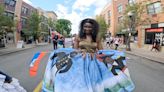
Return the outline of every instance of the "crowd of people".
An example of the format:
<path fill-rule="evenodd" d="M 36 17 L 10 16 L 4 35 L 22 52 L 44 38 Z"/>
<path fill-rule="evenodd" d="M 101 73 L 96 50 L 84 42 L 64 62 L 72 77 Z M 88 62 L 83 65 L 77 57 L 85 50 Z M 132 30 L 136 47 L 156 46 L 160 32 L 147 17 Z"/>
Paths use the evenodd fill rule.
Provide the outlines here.
<path fill-rule="evenodd" d="M 123 38 L 122 38 L 118 36 L 113 37 L 115 36 L 107 36 L 106 39 L 105 38 L 107 48 L 110 47 L 112 49 L 118 50 L 119 45 L 123 44 Z"/>

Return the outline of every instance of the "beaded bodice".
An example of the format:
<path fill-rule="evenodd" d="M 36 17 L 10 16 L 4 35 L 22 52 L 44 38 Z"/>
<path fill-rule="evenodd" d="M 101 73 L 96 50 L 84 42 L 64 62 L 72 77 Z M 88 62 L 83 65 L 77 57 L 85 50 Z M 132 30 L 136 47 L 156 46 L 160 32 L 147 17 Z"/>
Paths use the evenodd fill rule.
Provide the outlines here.
<path fill-rule="evenodd" d="M 95 52 L 97 48 L 97 43 L 95 42 L 84 41 L 86 40 L 82 41 L 79 42 L 79 47 L 81 50 L 85 50 L 87 52 Z"/>

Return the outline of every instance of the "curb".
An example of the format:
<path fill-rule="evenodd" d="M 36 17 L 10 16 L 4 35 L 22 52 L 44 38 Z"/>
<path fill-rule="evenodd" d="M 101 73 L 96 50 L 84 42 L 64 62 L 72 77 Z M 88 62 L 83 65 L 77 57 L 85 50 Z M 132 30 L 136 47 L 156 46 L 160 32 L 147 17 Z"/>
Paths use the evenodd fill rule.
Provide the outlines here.
<path fill-rule="evenodd" d="M 126 51 L 126 53 L 132 55 L 144 58 L 150 60 L 150 61 L 162 64 L 164 64 L 164 62 L 161 62 L 158 60 L 153 59 L 146 56 L 142 56 L 142 55 L 135 54 L 131 52 Z"/>
<path fill-rule="evenodd" d="M 16 50 L 10 51 L 9 51 L 5 53 L 0 54 L 0 56 L 1 56 L 14 53 L 17 52 L 18 52 L 30 49 L 36 47 L 34 46 L 26 48 Z"/>
<path fill-rule="evenodd" d="M 21 49 L 17 49 L 12 51 L 8 51 L 4 53 L 0 54 L 0 56 L 1 56 L 14 53 L 17 52 L 23 51 L 26 50 L 37 47 L 41 46 L 45 46 L 49 44 L 44 44 L 42 45 L 34 45 L 30 47 L 26 47 Z"/>

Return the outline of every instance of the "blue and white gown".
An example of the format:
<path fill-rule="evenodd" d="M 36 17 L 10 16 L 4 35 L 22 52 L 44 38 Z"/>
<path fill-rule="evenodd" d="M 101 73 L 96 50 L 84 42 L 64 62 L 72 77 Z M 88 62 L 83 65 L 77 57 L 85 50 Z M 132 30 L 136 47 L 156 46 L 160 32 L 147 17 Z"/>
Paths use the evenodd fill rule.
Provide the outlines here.
<path fill-rule="evenodd" d="M 85 49 L 83 45 L 83 50 L 79 50 L 70 48 L 60 48 L 51 53 L 50 57 L 49 58 L 48 63 L 46 68 L 42 86 L 42 92 L 131 92 L 133 91 L 135 87 L 130 77 L 127 66 L 124 52 L 122 52 L 114 50 L 100 50 L 96 52 L 92 52 L 95 50 L 89 50 L 93 48 Z M 91 47 L 89 46 L 87 45 L 87 47 Z"/>

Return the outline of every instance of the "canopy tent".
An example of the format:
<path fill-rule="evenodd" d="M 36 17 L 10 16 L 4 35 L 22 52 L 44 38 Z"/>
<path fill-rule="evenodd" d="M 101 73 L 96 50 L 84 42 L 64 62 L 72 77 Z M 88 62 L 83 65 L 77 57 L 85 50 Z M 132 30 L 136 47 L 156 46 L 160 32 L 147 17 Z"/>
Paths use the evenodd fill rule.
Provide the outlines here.
<path fill-rule="evenodd" d="M 59 39 L 61 36 L 64 36 L 56 31 L 51 31 L 51 36 L 53 39 L 54 35 L 58 35 Z"/>

